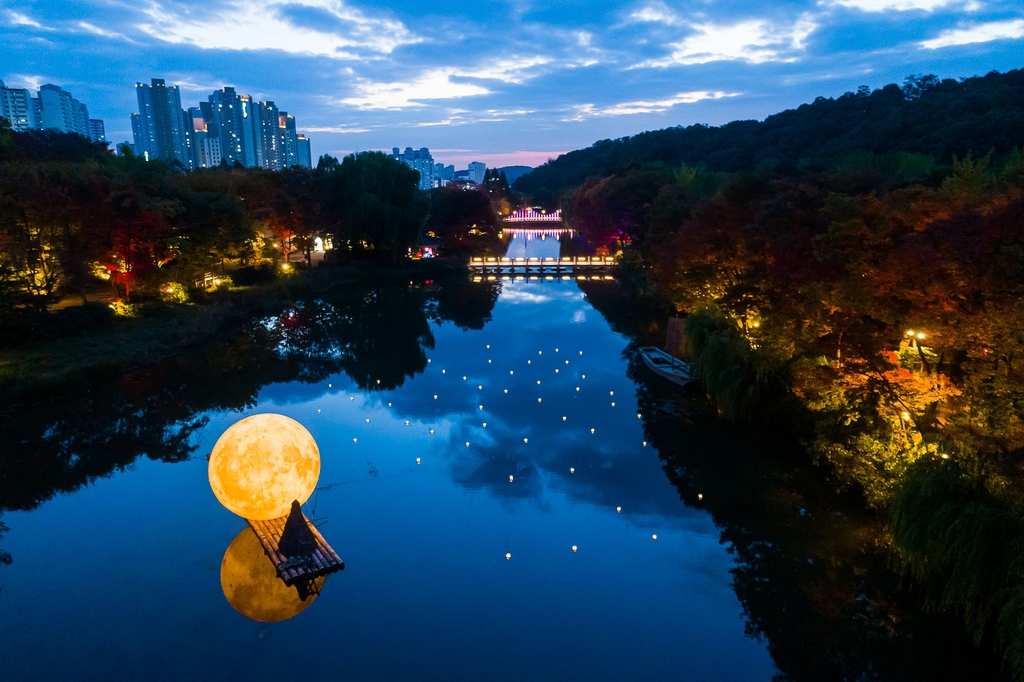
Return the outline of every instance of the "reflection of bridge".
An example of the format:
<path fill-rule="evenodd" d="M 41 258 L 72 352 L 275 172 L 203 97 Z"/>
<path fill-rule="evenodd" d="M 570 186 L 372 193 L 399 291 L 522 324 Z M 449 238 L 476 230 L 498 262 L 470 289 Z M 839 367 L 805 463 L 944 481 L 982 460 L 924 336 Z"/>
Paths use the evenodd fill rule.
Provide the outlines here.
<path fill-rule="evenodd" d="M 572 230 L 567 228 L 529 228 L 507 227 L 502 230 L 503 234 L 515 238 L 519 237 L 528 240 L 539 238 L 545 238 L 549 237 L 558 238 L 564 235 L 572 236 Z"/>
<path fill-rule="evenodd" d="M 504 222 L 509 223 L 546 223 L 561 222 L 561 211 L 557 210 L 551 213 L 542 212 L 538 212 L 531 209 L 522 209 L 504 218 Z"/>
<path fill-rule="evenodd" d="M 526 274 L 548 272 L 561 272 L 602 271 L 616 267 L 618 264 L 614 257 L 606 256 L 586 257 L 537 258 L 479 257 L 471 258 L 470 268 L 477 271 L 500 273 L 507 272 L 511 274 L 520 273 Z"/>

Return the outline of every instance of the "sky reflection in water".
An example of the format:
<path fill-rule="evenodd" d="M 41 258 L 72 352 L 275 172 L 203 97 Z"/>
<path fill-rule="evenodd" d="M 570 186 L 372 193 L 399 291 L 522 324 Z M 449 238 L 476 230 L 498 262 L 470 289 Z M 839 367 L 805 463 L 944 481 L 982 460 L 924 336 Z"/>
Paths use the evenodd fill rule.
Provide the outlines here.
<path fill-rule="evenodd" d="M 733 565 L 707 513 L 683 506 L 651 447 L 644 447 L 633 382 L 626 378 L 625 337 L 612 332 L 574 283 L 505 283 L 491 322 L 478 332 L 432 323 L 435 344 L 425 371 L 395 390 L 367 393 L 341 373 L 317 384 L 274 384 L 261 391 L 258 405 L 244 413 L 211 413 L 209 424 L 197 434 L 197 456 L 187 463 L 162 464 L 140 459 L 131 469 L 70 495 L 59 496 L 30 513 L 8 513 L 5 546 L 16 559 L 1 575 L 0 609 L 18 616 L 0 618 L 0 635 L 17 678 L 49 677 L 62 670 L 89 670 L 107 677 L 289 677 L 327 675 L 349 679 L 770 679 L 774 668 L 763 646 L 744 636 L 744 623 L 728 571 Z M 219 506 L 208 487 L 204 457 L 222 431 L 246 413 L 281 412 L 303 423 L 317 440 L 323 457 L 319 488 L 306 506 L 307 514 L 323 522 L 322 533 L 346 562 L 346 571 L 328 578 L 320 597 L 296 618 L 272 625 L 243 619 L 226 601 L 218 583 L 221 557 L 244 523 Z"/>

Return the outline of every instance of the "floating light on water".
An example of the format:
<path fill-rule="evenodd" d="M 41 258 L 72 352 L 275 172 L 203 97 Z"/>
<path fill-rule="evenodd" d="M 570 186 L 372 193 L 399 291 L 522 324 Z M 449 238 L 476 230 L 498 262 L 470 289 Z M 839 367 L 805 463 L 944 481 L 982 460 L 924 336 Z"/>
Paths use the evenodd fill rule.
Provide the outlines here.
<path fill-rule="evenodd" d="M 642 417 L 641 413 L 637 413 L 637 417 L 638 419 L 642 418 Z"/>
<path fill-rule="evenodd" d="M 509 476 L 509 481 L 510 483 L 514 481 L 514 476 L 512 475 Z"/>
<path fill-rule="evenodd" d="M 469 447 L 470 446 L 470 442 L 467 441 L 465 444 L 466 447 Z"/>
<path fill-rule="evenodd" d="M 491 364 L 492 362 L 492 360 L 490 359 L 488 359 L 488 364 Z"/>
<path fill-rule="evenodd" d="M 429 432 L 432 436 L 435 432 L 434 429 L 430 429 Z"/>
<path fill-rule="evenodd" d="M 392 404 L 390 401 L 388 404 L 389 409 L 391 406 L 392 408 Z"/>
<path fill-rule="evenodd" d="M 405 425 L 409 425 L 410 423 L 410 421 L 409 420 L 405 420 Z"/>
<path fill-rule="evenodd" d="M 467 376 L 463 375 L 465 376 L 462 377 L 465 382 L 467 380 Z"/>
<path fill-rule="evenodd" d="M 478 390 L 482 390 L 482 385 L 478 385 Z"/>
<path fill-rule="evenodd" d="M 612 402 L 611 405 L 611 407 L 615 407 L 615 402 Z"/>
<path fill-rule="evenodd" d="M 621 513 L 622 508 L 620 507 L 622 506 L 617 506 L 616 509 L 617 513 Z"/>
<path fill-rule="evenodd" d="M 541 381 L 539 380 L 537 380 L 537 385 L 540 385 L 541 383 Z"/>
<path fill-rule="evenodd" d="M 538 351 L 538 354 L 541 355 L 542 355 L 542 351 Z"/>
<path fill-rule="evenodd" d="M 527 444 L 528 442 L 528 438 L 524 438 L 523 440 L 525 445 L 526 442 Z"/>
<path fill-rule="evenodd" d="M 329 383 L 328 387 L 331 388 L 332 388 L 332 383 Z"/>
<path fill-rule="evenodd" d="M 483 405 L 479 405 L 478 408 L 479 410 L 483 410 L 484 409 Z"/>
<path fill-rule="evenodd" d="M 558 374 L 559 372 L 559 370 L 557 369 L 555 369 L 555 373 Z"/>
<path fill-rule="evenodd" d="M 583 351 L 581 351 L 583 350 L 579 351 L 579 355 L 583 356 L 581 355 L 583 355 Z"/>
<path fill-rule="evenodd" d="M 417 457 L 416 459 L 416 463 L 417 465 L 421 464 L 421 458 Z"/>
<path fill-rule="evenodd" d="M 209 459 L 208 474 L 210 485 L 216 497 L 228 510 L 247 519 L 266 520 L 281 517 L 288 513 L 293 499 L 303 504 L 315 489 L 320 473 L 320 453 L 313 437 L 299 422 L 279 414 L 258 414 L 243 419 L 230 426 L 215 443 Z"/>
<path fill-rule="evenodd" d="M 565 416 L 562 417 L 563 422 L 565 422 L 567 419 L 567 417 Z"/>
<path fill-rule="evenodd" d="M 586 375 L 584 374 L 580 377 L 585 380 L 586 379 Z"/>
<path fill-rule="evenodd" d="M 514 370 L 510 370 L 510 375 L 513 375 L 514 374 Z"/>
<path fill-rule="evenodd" d="M 643 446 L 646 447 L 647 445 L 647 441 L 643 441 Z"/>
<path fill-rule="evenodd" d="M 488 349 L 490 349 L 491 345 L 490 347 L 490 344 L 487 344 L 486 347 Z"/>
<path fill-rule="evenodd" d="M 657 541 L 657 535 L 655 534 L 652 535 L 652 540 L 655 541 Z"/>
<path fill-rule="evenodd" d="M 590 431 L 592 435 L 593 434 L 595 433 L 595 429 L 593 428 L 592 427 Z"/>
<path fill-rule="evenodd" d="M 433 399 L 437 400 L 438 399 L 438 395 L 436 394 L 434 394 Z"/>
<path fill-rule="evenodd" d="M 528 360 L 528 365 L 532 364 L 532 361 L 530 360 Z"/>
<path fill-rule="evenodd" d="M 486 428 L 487 427 L 487 423 L 485 422 L 483 422 L 482 425 L 483 428 Z"/>
<path fill-rule="evenodd" d="M 428 364 L 431 363 L 432 360 L 429 357 L 427 360 Z"/>
<path fill-rule="evenodd" d="M 579 548 L 575 545 L 572 545 L 572 552 L 576 553 L 578 549 Z"/>
<path fill-rule="evenodd" d="M 698 493 L 697 497 L 700 502 L 703 498 L 703 495 L 700 493 Z"/>
<path fill-rule="evenodd" d="M 350 401 L 354 401 L 354 396 L 350 396 Z"/>
<path fill-rule="evenodd" d="M 558 348 L 555 348 L 555 351 L 556 353 L 560 351 L 559 350 Z"/>
<path fill-rule="evenodd" d="M 357 438 L 353 438 L 353 443 L 357 443 Z"/>
<path fill-rule="evenodd" d="M 569 362 L 567 359 L 565 362 L 566 366 L 567 364 L 568 366 Z"/>
<path fill-rule="evenodd" d="M 504 393 L 506 394 L 508 393 L 508 389 L 504 389 Z"/>
<path fill-rule="evenodd" d="M 537 401 L 538 403 L 542 402 L 542 398 L 538 398 Z"/>
<path fill-rule="evenodd" d="M 575 471 L 574 467 L 570 467 L 570 472 L 572 475 Z"/>
<path fill-rule="evenodd" d="M 380 384 L 380 380 L 378 378 L 376 381 L 377 386 L 378 385 Z"/>
<path fill-rule="evenodd" d="M 319 408 L 317 411 L 317 414 L 321 414 L 321 410 Z"/>
<path fill-rule="evenodd" d="M 610 396 L 614 396 L 614 391 L 610 391 Z"/>
<path fill-rule="evenodd" d="M 511 553 L 506 553 L 505 558 L 507 559 L 505 560 L 510 560 L 512 556 Z"/>
<path fill-rule="evenodd" d="M 446 372 L 447 371 L 443 369 L 442 372 L 442 374 L 445 374 Z"/>
<path fill-rule="evenodd" d="M 580 387 L 577 386 L 575 390 L 578 392 L 579 390 L 580 392 Z"/>

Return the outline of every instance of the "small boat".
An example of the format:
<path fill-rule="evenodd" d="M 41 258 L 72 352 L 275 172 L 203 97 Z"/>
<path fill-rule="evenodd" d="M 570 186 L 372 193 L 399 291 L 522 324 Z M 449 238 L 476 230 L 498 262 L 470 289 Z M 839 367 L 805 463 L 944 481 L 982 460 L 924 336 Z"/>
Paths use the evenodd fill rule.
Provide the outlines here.
<path fill-rule="evenodd" d="M 684 361 L 680 360 L 656 347 L 640 347 L 639 351 L 641 359 L 648 368 L 656 374 L 680 386 L 686 386 L 693 378 L 691 366 Z"/>

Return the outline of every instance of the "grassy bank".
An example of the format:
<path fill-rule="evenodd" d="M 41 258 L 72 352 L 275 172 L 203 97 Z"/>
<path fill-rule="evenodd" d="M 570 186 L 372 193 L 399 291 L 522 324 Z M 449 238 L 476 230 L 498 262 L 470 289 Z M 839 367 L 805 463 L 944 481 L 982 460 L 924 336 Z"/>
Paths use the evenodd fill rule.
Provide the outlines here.
<path fill-rule="evenodd" d="M 342 287 L 400 283 L 413 279 L 455 275 L 466 272 L 463 263 L 440 260 L 413 262 L 398 268 L 326 267 L 302 271 L 263 284 L 213 292 L 192 303 L 184 304 L 153 302 L 138 306 L 132 316 L 115 316 L 106 323 L 64 337 L 0 351 L 0 400 L 6 402 L 39 400 L 58 387 L 72 385 L 77 381 L 91 381 L 114 372 L 162 360 L 176 353 L 211 342 L 238 329 L 253 318 L 277 312 L 285 302 L 324 293 Z"/>

